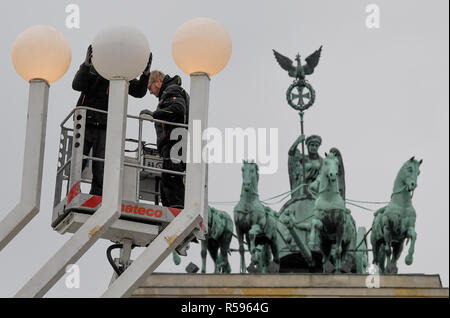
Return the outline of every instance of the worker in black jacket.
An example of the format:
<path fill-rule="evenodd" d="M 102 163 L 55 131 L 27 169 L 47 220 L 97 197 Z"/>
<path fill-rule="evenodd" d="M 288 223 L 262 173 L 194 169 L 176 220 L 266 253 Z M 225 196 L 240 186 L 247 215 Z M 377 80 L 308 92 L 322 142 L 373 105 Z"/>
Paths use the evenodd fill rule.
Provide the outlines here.
<path fill-rule="evenodd" d="M 98 74 L 92 64 L 92 46 L 90 45 L 87 51 L 86 58 L 76 74 L 72 84 L 72 89 L 82 92 L 76 106 L 84 106 L 106 111 L 108 110 L 109 88 L 109 81 Z M 105 154 L 107 115 L 108 114 L 87 110 L 86 118 L 85 136 L 83 154 L 87 156 L 92 148 L 93 157 L 100 158 L 104 158 Z M 134 97 L 141 98 L 145 96 L 149 79 L 152 54 L 150 54 L 149 62 L 139 80 L 135 79 L 129 82 L 129 94 Z M 97 161 L 93 161 L 92 166 L 92 172 L 93 176 L 90 194 L 98 195 L 102 196 L 104 163 Z M 86 161 L 83 161 L 83 167 L 86 167 Z"/>
<path fill-rule="evenodd" d="M 154 112 L 147 110 L 142 110 L 141 115 L 145 115 L 149 120 L 156 119 L 171 122 L 188 124 L 189 104 L 189 96 L 185 90 L 181 87 L 181 78 L 177 75 L 172 77 L 156 70 L 151 72 L 148 88 L 151 94 L 156 96 L 159 100 L 157 108 Z M 175 140 L 171 139 L 171 134 L 174 129 L 179 127 L 173 125 L 155 122 L 155 127 L 157 138 L 157 148 L 160 155 L 163 159 L 163 169 L 183 172 L 186 168 L 186 164 L 180 160 L 182 154 L 179 152 L 177 158 L 171 157 L 170 153 L 173 146 L 181 140 L 180 138 Z M 160 187 L 161 199 L 163 206 L 180 208 L 184 208 L 184 200 L 185 190 L 182 176 L 168 173 L 162 173 Z M 185 153 L 188 149 L 179 149 Z"/>

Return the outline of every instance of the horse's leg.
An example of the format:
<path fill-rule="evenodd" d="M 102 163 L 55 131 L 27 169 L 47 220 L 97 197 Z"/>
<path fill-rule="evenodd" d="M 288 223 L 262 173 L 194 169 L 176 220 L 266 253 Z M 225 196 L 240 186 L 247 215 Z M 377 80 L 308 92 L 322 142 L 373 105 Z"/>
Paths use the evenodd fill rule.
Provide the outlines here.
<path fill-rule="evenodd" d="M 321 242 L 322 260 L 322 265 L 323 265 L 330 261 L 332 245 L 331 241 L 327 239 L 322 239 Z"/>
<path fill-rule="evenodd" d="M 264 273 L 268 273 L 269 271 L 269 267 L 271 259 L 271 251 L 270 253 L 271 248 L 269 244 L 264 244 L 263 262 L 264 266 Z"/>
<path fill-rule="evenodd" d="M 201 241 L 201 250 L 202 264 L 202 268 L 201 273 L 206 273 L 206 266 L 207 248 L 207 239 Z"/>
<path fill-rule="evenodd" d="M 379 263 L 378 265 L 380 273 L 386 273 L 386 256 L 384 247 L 382 241 L 379 241 L 380 247 L 379 245 L 378 254 Z"/>
<path fill-rule="evenodd" d="M 236 230 L 238 238 L 239 245 L 240 263 L 240 272 L 242 273 L 246 273 L 245 259 L 244 256 L 245 251 L 243 239 L 244 236 L 240 229 L 236 225 Z"/>
<path fill-rule="evenodd" d="M 378 240 L 374 238 L 375 239 L 371 239 L 373 258 L 373 259 L 372 263 L 376 265 L 380 270 L 381 274 L 384 270 L 384 262 L 385 260 L 383 256 L 384 254 L 384 247 L 382 241 L 382 239 L 378 239 Z"/>
<path fill-rule="evenodd" d="M 255 262 L 256 260 L 256 237 L 261 233 L 260 228 L 257 224 L 254 224 L 251 228 L 248 233 L 249 239 L 249 249 L 251 256 L 252 261 Z"/>
<path fill-rule="evenodd" d="M 230 249 L 230 245 L 232 237 L 232 233 L 229 232 L 225 232 L 222 236 L 220 242 L 220 250 L 222 261 L 223 266 L 222 269 L 222 273 L 231 273 L 231 269 L 228 258 L 228 254 Z"/>
<path fill-rule="evenodd" d="M 266 254 L 266 247 L 263 243 L 262 245 L 258 245 L 258 247 L 263 247 L 260 249 L 255 247 L 255 250 L 257 254 L 256 256 L 255 254 L 255 259 L 252 258 L 253 262 L 257 264 L 258 274 L 263 274 L 267 273 Z"/>
<path fill-rule="evenodd" d="M 356 268 L 356 258 L 357 252 L 354 252 L 352 256 L 348 252 L 349 249 L 351 244 L 356 236 L 356 231 L 355 233 L 354 228 L 349 226 L 350 223 L 344 223 L 348 225 L 343 227 L 343 234 L 341 244 L 341 268 L 340 266 L 341 270 L 343 262 L 346 266 L 345 271 L 352 272 L 353 268 Z M 352 266 L 349 268 L 350 264 Z M 344 221 L 347 222 L 347 220 Z"/>
<path fill-rule="evenodd" d="M 334 243 L 334 260 L 335 272 L 338 273 L 340 272 L 340 253 L 342 241 L 342 227 L 343 225 L 338 216 L 334 212 L 330 214 L 331 223 L 332 221 L 334 225 L 335 240 Z"/>
<path fill-rule="evenodd" d="M 319 220 L 320 219 L 314 218 L 311 223 L 311 228 L 308 245 L 311 250 L 315 250 L 316 248 L 315 244 L 317 239 L 317 232 L 320 233 L 321 233 L 323 227 L 323 223 Z"/>
<path fill-rule="evenodd" d="M 317 225 L 315 217 L 311 222 L 311 230 L 310 230 L 308 246 L 309 246 L 310 250 L 313 250 L 315 246 L 314 246 L 316 235 L 316 227 Z"/>
<path fill-rule="evenodd" d="M 341 230 L 338 230 L 337 234 L 336 232 L 336 242 L 335 259 L 336 257 L 335 266 L 335 272 L 340 274 L 341 270 L 342 252 L 343 248 L 342 247 L 343 242 L 342 234 Z"/>
<path fill-rule="evenodd" d="M 272 253 L 273 261 L 279 265 L 280 264 L 279 253 L 277 243 L 275 237 L 273 237 L 270 241 L 270 246 Z"/>
<path fill-rule="evenodd" d="M 387 216 L 383 214 L 382 219 L 382 223 L 384 239 L 384 249 L 385 255 L 387 259 L 386 266 L 388 266 L 391 262 L 391 253 L 392 255 L 391 248 L 391 233 L 389 225 L 389 220 Z"/>
<path fill-rule="evenodd" d="M 373 259 L 372 263 L 378 266 L 379 266 L 379 253 L 380 243 L 376 236 L 376 229 L 372 228 L 372 230 L 370 238 L 372 247 L 372 251 Z"/>
<path fill-rule="evenodd" d="M 229 273 L 230 271 L 230 266 L 228 262 L 228 256 L 226 251 L 223 247 L 219 247 L 218 256 L 218 257 L 220 260 L 220 273 Z"/>
<path fill-rule="evenodd" d="M 221 273 L 228 273 L 228 272 L 227 268 L 229 267 L 227 255 L 227 250 L 222 240 L 223 238 L 223 234 L 222 237 L 218 242 L 218 259 L 220 259 L 220 269 L 219 269 Z"/>
<path fill-rule="evenodd" d="M 397 242 L 393 243 L 393 250 L 391 266 L 393 266 L 393 270 L 394 268 L 395 270 L 394 274 L 398 272 L 397 266 L 397 262 L 401 255 L 403 248 L 403 242 Z"/>
<path fill-rule="evenodd" d="M 251 248 L 250 244 L 251 244 L 250 240 L 250 236 L 248 231 L 246 234 L 245 232 L 245 237 L 247 244 L 248 249 L 250 252 L 250 246 Z M 244 269 L 246 270 L 245 263 L 244 265 Z"/>
<path fill-rule="evenodd" d="M 356 259 L 353 257 L 352 259 L 348 254 L 349 243 L 347 240 L 343 240 L 342 244 L 341 257 L 341 268 L 342 270 L 342 265 L 343 263 L 346 264 L 346 269 L 345 267 L 346 272 L 348 270 L 350 271 L 347 273 L 351 273 L 354 266 L 355 267 L 356 262 Z M 351 263 L 352 267 L 348 268 L 348 267 Z M 356 252 L 354 254 L 356 257 Z"/>
<path fill-rule="evenodd" d="M 417 235 L 416 231 L 415 230 L 412 226 L 408 228 L 407 233 L 407 238 L 411 239 L 410 246 L 408 252 L 408 254 L 405 259 L 405 263 L 408 265 L 411 265 L 413 261 L 413 257 Z"/>
<path fill-rule="evenodd" d="M 214 262 L 215 268 L 214 272 L 215 274 L 219 273 L 220 269 L 220 259 L 218 259 L 218 243 L 213 240 L 211 240 L 208 245 L 208 251 L 210 254 L 210 255 Z"/>
<path fill-rule="evenodd" d="M 321 249 L 322 253 L 322 260 L 323 264 L 329 261 L 331 257 L 332 243 L 330 240 L 326 239 L 322 239 Z"/>
<path fill-rule="evenodd" d="M 256 235 L 251 229 L 249 232 L 249 242 L 248 240 L 249 246 L 249 250 L 253 261 L 254 256 L 255 258 L 256 248 L 256 244 L 255 246 L 256 239 Z"/>
<path fill-rule="evenodd" d="M 264 261 L 265 273 L 269 272 L 269 266 L 271 262 L 272 258 L 271 250 L 271 246 L 267 243 L 265 244 L 264 245 Z"/>

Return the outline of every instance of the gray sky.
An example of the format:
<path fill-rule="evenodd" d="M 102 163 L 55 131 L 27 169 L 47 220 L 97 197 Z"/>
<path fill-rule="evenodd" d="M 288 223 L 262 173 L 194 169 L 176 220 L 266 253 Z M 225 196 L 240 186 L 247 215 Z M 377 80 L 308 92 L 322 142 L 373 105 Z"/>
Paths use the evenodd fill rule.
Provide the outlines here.
<path fill-rule="evenodd" d="M 448 20 L 448 1 L 355 1 L 176 1 L 19 1 L 0 1 L 2 47 L 0 51 L 2 116 L 4 121 L 0 128 L 0 144 L 4 146 L 1 169 L 4 182 L 0 184 L 2 203 L 0 221 L 19 201 L 22 170 L 28 91 L 28 84 L 15 73 L 10 56 L 11 47 L 17 35 L 30 26 L 43 24 L 55 27 L 65 35 L 71 46 L 73 58 L 67 74 L 51 86 L 50 92 L 41 209 L 39 214 L 0 254 L 0 297 L 9 297 L 15 294 L 71 236 L 55 233 L 50 226 L 52 210 L 58 147 L 59 124 L 75 105 L 79 93 L 72 91 L 71 82 L 95 34 L 107 26 L 118 24 L 134 25 L 146 34 L 154 55 L 153 67 L 172 75 L 181 74 L 185 88 L 189 89 L 189 79 L 176 67 L 171 54 L 171 41 L 177 27 L 194 17 L 207 17 L 217 20 L 228 30 L 233 42 L 233 52 L 228 66 L 211 80 L 209 126 L 221 129 L 237 127 L 278 128 L 278 169 L 275 174 L 259 176 L 260 199 L 268 198 L 288 190 L 287 151 L 298 135 L 300 127 L 297 113 L 286 104 L 285 93 L 292 81 L 274 60 L 272 49 L 293 58 L 298 51 L 305 57 L 323 44 L 322 60 L 309 80 L 317 92 L 316 104 L 305 115 L 305 134 L 320 134 L 323 138 L 320 154 L 334 147 L 340 148 L 344 160 L 348 198 L 369 201 L 389 201 L 396 174 L 403 163 L 413 155 L 424 160 L 413 200 L 417 214 L 416 229 L 418 236 L 413 265 L 404 265 L 405 250 L 399 262 L 399 273 L 440 274 L 443 284 L 448 287 L 449 243 L 449 173 Z M 105 251 L 110 242 L 100 239 L 78 262 L 81 272 L 81 289 L 66 289 L 63 278 L 46 295 L 52 297 L 98 297 L 106 290 L 113 271 L 106 260 Z M 241 184 L 241 164 L 214 164 L 209 167 L 209 201 L 235 201 L 239 199 Z M 199 245 L 194 244 L 180 266 L 176 267 L 169 258 L 156 270 L 182 272 L 190 261 L 201 265 Z M 81 29 L 67 29 L 65 7 L 70 3 L 78 4 L 81 11 Z M 137 115 L 142 108 L 155 109 L 157 100 L 148 94 L 144 99 L 129 98 L 129 113 Z M 366 28 L 366 5 L 376 3 L 381 11 L 380 29 Z M 350 207 L 357 225 L 371 228 L 372 214 L 356 207 Z M 239 272 L 238 255 L 232 255 L 232 272 Z M 215 206 L 232 214 L 233 205 Z M 136 130 L 129 121 L 129 137 L 135 136 Z M 214 269 L 208 255 L 208 273 Z M 155 136 L 150 126 L 147 137 Z M 272 207 L 278 211 L 281 203 Z M 233 240 L 232 247 L 237 247 L 237 241 Z"/>

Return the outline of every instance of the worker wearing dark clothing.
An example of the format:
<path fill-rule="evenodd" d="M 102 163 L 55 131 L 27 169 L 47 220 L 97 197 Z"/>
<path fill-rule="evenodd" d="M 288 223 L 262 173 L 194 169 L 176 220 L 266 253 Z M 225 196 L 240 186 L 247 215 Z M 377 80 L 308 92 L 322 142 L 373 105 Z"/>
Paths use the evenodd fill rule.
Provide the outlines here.
<path fill-rule="evenodd" d="M 148 87 L 150 92 L 159 99 L 157 109 L 153 112 L 144 109 L 141 113 L 156 119 L 170 122 L 187 124 L 189 111 L 189 96 L 185 90 L 181 87 L 181 79 L 178 75 L 171 77 L 158 71 L 152 71 Z M 186 170 L 186 164 L 178 159 L 172 158 L 170 153 L 173 146 L 181 140 L 170 140 L 171 133 L 177 126 L 161 123 L 155 123 L 155 127 L 157 138 L 157 148 L 160 155 L 163 159 L 163 169 L 182 172 Z M 185 188 L 182 176 L 166 173 L 162 173 L 160 187 L 161 199 L 163 206 L 182 208 L 184 205 Z M 187 149 L 180 149 L 186 153 Z M 182 154 L 178 153 L 180 159 Z"/>
<path fill-rule="evenodd" d="M 92 55 L 92 47 L 89 46 L 85 61 L 80 67 L 74 78 L 72 85 L 73 90 L 82 92 L 76 106 L 84 106 L 97 109 L 104 111 L 108 111 L 109 87 L 109 81 L 98 74 L 91 63 Z M 84 145 L 83 154 L 87 156 L 92 148 L 93 157 L 100 158 L 105 158 L 107 114 L 88 110 L 86 114 L 85 138 Z M 129 82 L 129 94 L 134 97 L 141 98 L 145 96 L 150 74 L 151 56 L 149 62 L 139 80 L 135 79 Z M 98 195 L 102 195 L 104 162 L 92 161 L 92 172 L 93 176 L 90 194 Z M 85 160 L 82 167 L 87 165 Z"/>

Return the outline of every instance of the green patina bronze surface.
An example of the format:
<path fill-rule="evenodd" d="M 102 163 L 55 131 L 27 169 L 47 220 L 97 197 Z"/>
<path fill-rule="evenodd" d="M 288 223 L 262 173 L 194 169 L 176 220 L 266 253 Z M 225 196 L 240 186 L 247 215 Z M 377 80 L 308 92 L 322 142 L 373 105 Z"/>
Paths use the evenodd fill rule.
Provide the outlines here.
<path fill-rule="evenodd" d="M 419 168 L 423 160 L 418 161 L 413 157 L 404 163 L 398 173 L 394 183 L 394 187 L 390 202 L 387 206 L 382 208 L 375 212 L 372 226 L 371 241 L 373 252 L 373 263 L 377 265 L 383 273 L 397 273 L 397 262 L 402 252 L 405 240 L 411 240 L 409 250 L 404 262 L 408 265 L 412 265 L 413 257 L 417 235 L 415 229 L 416 214 L 411 199 L 411 194 L 417 186 L 417 178 L 420 172 Z"/>
<path fill-rule="evenodd" d="M 336 273 L 341 273 L 343 260 L 347 260 L 347 253 L 356 237 L 356 225 L 349 211 L 345 206 L 345 202 L 339 191 L 339 182 L 338 175 L 340 163 L 338 157 L 333 153 L 329 153 L 325 158 L 319 176 L 316 180 L 318 187 L 317 197 L 314 207 L 314 215 L 310 232 L 309 247 L 313 250 L 319 250 L 323 257 L 322 264 L 326 270 L 325 264 L 330 263 L 333 245 L 334 243 L 334 264 L 332 264 Z M 319 247 L 315 247 L 318 240 L 320 243 Z M 349 269 L 353 266 L 348 263 L 347 268 Z"/>
<path fill-rule="evenodd" d="M 315 135 L 309 136 L 306 140 L 307 150 L 308 148 L 308 154 L 303 155 L 298 149 L 298 145 L 304 141 L 305 141 L 305 137 L 302 133 L 292 145 L 288 153 L 288 169 L 291 191 L 296 191 L 292 193 L 292 198 L 308 198 L 313 199 L 309 191 L 309 186 L 314 183 L 318 175 L 322 165 L 323 159 L 318 152 L 320 146 L 322 142 L 322 137 Z M 302 168 L 304 164 L 305 169 Z"/>
<path fill-rule="evenodd" d="M 209 206 L 208 217 L 208 226 L 209 230 L 205 239 L 207 240 L 201 241 L 202 273 L 206 273 L 206 261 L 207 251 L 208 251 L 215 264 L 214 273 L 231 273 L 231 268 L 228 259 L 228 255 L 230 252 L 230 245 L 233 234 L 233 222 L 230 216 L 225 212 Z"/>
<path fill-rule="evenodd" d="M 259 175 L 257 163 L 245 161 L 242 168 L 242 186 L 240 199 L 234 210 L 234 219 L 239 245 L 239 251 L 241 259 L 240 266 L 241 273 L 246 273 L 246 268 L 244 254 L 244 235 L 252 258 L 252 262 L 256 264 L 259 272 L 264 273 L 269 269 L 270 261 L 268 254 L 270 249 L 273 260 L 278 265 L 279 259 L 277 244 L 277 213 L 268 207 L 262 204 L 259 199 L 258 188 Z"/>
<path fill-rule="evenodd" d="M 304 111 L 313 105 L 315 100 L 315 91 L 305 78 L 306 75 L 312 74 L 320 59 L 322 47 L 319 48 L 319 49 L 305 59 L 306 64 L 301 64 L 301 59 L 299 54 L 297 54 L 295 59 L 297 63 L 296 67 L 291 59 L 273 50 L 276 59 L 279 64 L 284 70 L 288 71 L 289 76 L 295 79 L 293 83 L 289 87 L 286 93 L 286 97 L 289 105 L 295 109 L 302 112 Z"/>

